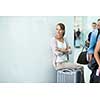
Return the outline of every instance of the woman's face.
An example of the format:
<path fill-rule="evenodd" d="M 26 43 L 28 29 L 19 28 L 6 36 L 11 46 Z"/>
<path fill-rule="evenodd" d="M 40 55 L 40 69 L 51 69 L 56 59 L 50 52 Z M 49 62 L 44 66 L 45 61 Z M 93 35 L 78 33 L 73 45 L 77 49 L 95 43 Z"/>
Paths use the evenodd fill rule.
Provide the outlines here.
<path fill-rule="evenodd" d="M 63 31 L 59 25 L 57 25 L 56 28 L 56 37 L 58 38 L 62 38 L 63 37 L 64 29 Z"/>

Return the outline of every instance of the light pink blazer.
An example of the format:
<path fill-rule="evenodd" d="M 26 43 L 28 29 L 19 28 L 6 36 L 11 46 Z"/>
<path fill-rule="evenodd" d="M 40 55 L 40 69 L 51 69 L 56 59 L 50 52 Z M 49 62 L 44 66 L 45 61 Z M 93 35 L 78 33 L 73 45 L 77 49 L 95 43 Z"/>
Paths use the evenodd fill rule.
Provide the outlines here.
<path fill-rule="evenodd" d="M 55 37 L 53 37 L 50 42 L 51 50 L 52 48 L 53 58 L 53 66 L 55 67 L 57 63 L 56 64 L 56 60 L 57 56 L 59 56 L 63 54 L 63 53 L 56 50 L 57 48 L 57 39 L 56 41 Z M 67 60 L 69 60 L 69 55 L 71 52 L 71 48 L 68 53 L 66 53 Z M 66 42 L 66 47 L 69 47 L 67 40 L 64 38 L 65 44 Z"/>

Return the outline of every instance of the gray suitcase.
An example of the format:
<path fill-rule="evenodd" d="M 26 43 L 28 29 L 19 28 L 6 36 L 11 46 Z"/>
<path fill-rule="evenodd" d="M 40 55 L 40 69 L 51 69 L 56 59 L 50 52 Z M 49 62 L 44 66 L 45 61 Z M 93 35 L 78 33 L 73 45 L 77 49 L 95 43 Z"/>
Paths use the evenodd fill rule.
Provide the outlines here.
<path fill-rule="evenodd" d="M 57 73 L 57 83 L 81 83 L 82 78 L 82 74 L 81 69 L 75 68 L 70 68 L 72 69 L 67 68 L 67 69 L 58 70 Z"/>

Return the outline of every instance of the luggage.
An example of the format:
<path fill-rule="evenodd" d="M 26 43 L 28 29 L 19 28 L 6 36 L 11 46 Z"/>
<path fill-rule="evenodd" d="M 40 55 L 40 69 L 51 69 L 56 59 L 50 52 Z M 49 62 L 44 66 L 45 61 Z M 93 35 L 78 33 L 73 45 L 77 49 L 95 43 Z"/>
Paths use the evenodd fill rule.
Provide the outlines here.
<path fill-rule="evenodd" d="M 81 69 L 77 68 L 70 68 L 72 69 L 67 68 L 66 69 L 58 70 L 57 73 L 57 83 L 81 83 L 82 81 L 82 73 Z"/>
<path fill-rule="evenodd" d="M 95 70 L 93 70 L 91 75 L 90 78 L 90 83 L 100 83 L 100 76 L 96 75 L 97 69 Z"/>
<path fill-rule="evenodd" d="M 87 53 L 86 48 L 87 47 L 83 46 L 82 50 L 78 57 L 77 62 L 77 63 L 81 64 L 85 64 L 84 65 L 89 63 L 87 60 Z M 85 48 L 85 52 L 84 50 Z"/>

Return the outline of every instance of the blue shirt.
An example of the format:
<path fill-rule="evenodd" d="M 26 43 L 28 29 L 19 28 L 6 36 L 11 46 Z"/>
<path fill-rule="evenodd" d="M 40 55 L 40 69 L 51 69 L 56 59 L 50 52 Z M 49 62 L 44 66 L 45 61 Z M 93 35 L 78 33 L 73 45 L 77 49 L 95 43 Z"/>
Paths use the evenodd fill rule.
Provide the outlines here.
<path fill-rule="evenodd" d="M 96 29 L 93 31 L 92 32 L 90 40 L 90 45 L 88 49 L 88 54 L 94 54 L 94 50 L 97 40 L 96 39 L 98 32 L 98 30 Z"/>

